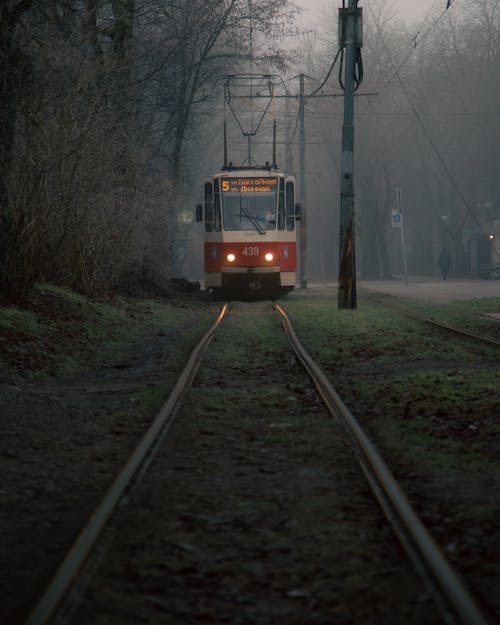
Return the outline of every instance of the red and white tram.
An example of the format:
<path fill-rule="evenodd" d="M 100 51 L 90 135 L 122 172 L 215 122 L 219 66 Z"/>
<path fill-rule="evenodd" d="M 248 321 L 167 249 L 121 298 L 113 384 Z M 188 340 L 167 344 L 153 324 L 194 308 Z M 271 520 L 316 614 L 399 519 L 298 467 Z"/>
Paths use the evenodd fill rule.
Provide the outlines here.
<path fill-rule="evenodd" d="M 300 209 L 295 202 L 295 178 L 267 168 L 235 168 L 220 172 L 204 183 L 204 203 L 197 207 L 197 220 L 205 222 L 204 260 L 205 288 L 226 295 L 256 295 L 271 296 L 291 291 L 296 284 L 297 250 L 297 231 L 296 222 L 300 217 Z"/>

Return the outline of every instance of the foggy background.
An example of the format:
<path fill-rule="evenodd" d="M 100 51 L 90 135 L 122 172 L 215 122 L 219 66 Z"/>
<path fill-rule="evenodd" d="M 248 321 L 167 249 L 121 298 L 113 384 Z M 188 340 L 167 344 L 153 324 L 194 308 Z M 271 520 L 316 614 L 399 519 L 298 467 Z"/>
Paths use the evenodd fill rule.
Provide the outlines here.
<path fill-rule="evenodd" d="M 443 9 L 446 4 L 446 0 L 444 3 L 439 0 L 386 0 L 384 7 L 384 12 L 388 15 L 399 18 L 407 22 L 417 22 L 423 19 L 435 10 Z M 331 0 L 296 0 L 296 4 L 302 9 L 302 13 L 298 19 L 302 23 L 312 26 L 321 24 L 322 15 L 326 13 L 331 5 Z M 342 2 L 337 2 L 334 6 L 341 6 Z M 366 3 L 362 3 L 366 7 Z"/>
<path fill-rule="evenodd" d="M 42 0 L 33 4 L 9 0 L 0 7 L 0 52 L 6 60 L 0 67 L 0 292 L 22 292 L 39 279 L 59 282 L 89 294 L 102 292 L 132 277 L 164 284 L 172 277 L 202 278 L 203 225 L 194 221 L 195 205 L 200 202 L 203 180 L 219 171 L 223 163 L 223 124 L 225 112 L 229 134 L 229 159 L 237 163 L 245 159 L 247 144 L 224 105 L 223 75 L 245 73 L 277 75 L 276 94 L 293 96 L 275 99 L 253 144 L 254 157 L 259 163 L 272 160 L 272 122 L 278 122 L 278 168 L 299 178 L 298 140 L 299 74 L 305 74 L 305 96 L 314 93 L 331 73 L 316 97 L 307 97 L 305 107 L 308 280 L 336 280 L 338 271 L 339 181 L 343 104 L 337 66 L 331 67 L 337 51 L 337 11 L 341 1 L 296 2 L 307 9 L 300 17 L 288 0 L 179 0 L 175 5 L 156 0 Z M 447 0 L 360 0 L 364 15 L 363 80 L 356 97 L 354 170 L 357 267 L 360 278 L 391 278 L 403 272 L 401 230 L 393 227 L 392 210 L 397 210 L 396 189 L 400 188 L 408 273 L 438 276 L 437 257 L 444 246 L 452 256 L 451 276 L 489 278 L 498 277 L 500 226 L 500 6 L 497 0 L 453 0 L 447 9 Z M 259 100 L 246 115 L 258 115 Z"/>
<path fill-rule="evenodd" d="M 451 253 L 453 276 L 490 278 L 497 277 L 498 243 L 500 236 L 499 60 L 498 51 L 499 8 L 497 2 L 456 2 L 445 12 L 446 2 L 432 1 L 415 3 L 403 1 L 364 3 L 364 81 L 356 97 L 355 166 L 357 269 L 359 278 L 390 278 L 403 274 L 401 230 L 392 226 L 392 211 L 398 209 L 396 187 L 400 192 L 408 274 L 439 275 L 437 260 L 443 246 Z M 343 99 L 306 99 L 306 194 L 308 254 L 306 272 L 309 280 L 336 280 L 338 270 L 339 184 Z M 297 21 L 302 34 L 292 42 L 297 62 L 287 69 L 285 80 L 289 91 L 298 94 L 299 81 L 290 77 L 306 73 L 306 94 L 313 92 L 326 75 L 337 48 L 337 1 L 298 2 L 308 10 Z M 299 177 L 297 112 L 298 102 L 290 98 L 287 111 L 283 100 L 278 101 L 278 165 Z M 271 160 L 271 118 L 261 129 L 255 148 L 262 161 Z M 336 67 L 321 93 L 340 93 Z M 245 159 L 246 142 L 233 127 L 232 160 L 240 144 Z M 221 153 L 220 141 L 213 158 Z M 497 241 L 488 238 L 497 233 Z M 286 157 L 286 146 L 292 149 Z"/>

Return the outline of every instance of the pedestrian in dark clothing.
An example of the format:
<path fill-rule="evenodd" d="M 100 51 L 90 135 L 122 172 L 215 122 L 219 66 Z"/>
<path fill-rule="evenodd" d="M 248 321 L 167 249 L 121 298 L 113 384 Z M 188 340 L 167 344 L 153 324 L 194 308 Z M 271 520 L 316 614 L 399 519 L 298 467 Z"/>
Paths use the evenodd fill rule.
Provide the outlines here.
<path fill-rule="evenodd" d="M 451 266 L 451 259 L 449 254 L 446 248 L 443 248 L 438 258 L 437 264 L 442 276 L 443 280 L 446 280 L 449 270 Z"/>

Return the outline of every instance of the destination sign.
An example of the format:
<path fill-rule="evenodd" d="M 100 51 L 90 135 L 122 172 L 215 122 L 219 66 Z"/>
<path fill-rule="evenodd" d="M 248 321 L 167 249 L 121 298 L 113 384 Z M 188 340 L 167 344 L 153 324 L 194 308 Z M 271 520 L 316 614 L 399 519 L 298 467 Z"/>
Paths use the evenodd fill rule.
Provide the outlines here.
<path fill-rule="evenodd" d="M 278 183 L 277 178 L 229 178 L 227 179 L 223 179 L 221 185 L 222 191 L 228 193 L 243 193 L 276 192 Z"/>

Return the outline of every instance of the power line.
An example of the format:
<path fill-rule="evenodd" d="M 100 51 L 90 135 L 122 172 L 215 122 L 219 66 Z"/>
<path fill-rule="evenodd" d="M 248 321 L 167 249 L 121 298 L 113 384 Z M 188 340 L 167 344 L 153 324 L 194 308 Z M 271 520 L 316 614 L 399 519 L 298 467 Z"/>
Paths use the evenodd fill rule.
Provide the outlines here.
<path fill-rule="evenodd" d="M 411 39 L 407 47 L 408 51 L 397 67 L 394 62 L 382 37 L 378 20 L 377 20 L 370 2 L 367 3 L 369 9 L 387 53 L 394 68 L 394 72 L 386 81 L 378 91 L 383 92 L 394 79 L 399 77 L 399 73 L 415 50 L 427 37 L 435 28 L 445 14 L 453 1 L 454 0 L 449 1 L 446 7 L 423 34 L 419 38 L 420 30 L 419 29 Z M 430 14 L 437 3 L 438 0 L 436 0 L 425 17 L 420 28 L 425 24 Z"/>
<path fill-rule="evenodd" d="M 400 76 L 399 69 L 395 64 L 393 60 L 384 37 L 381 31 L 379 23 L 374 14 L 370 4 L 368 4 L 371 13 L 375 23 L 380 38 L 387 54 L 390 62 L 394 69 L 394 75 L 398 80 L 418 122 L 440 164 L 468 213 L 483 234 L 487 234 L 486 233 L 479 219 L 473 210 L 448 167 L 438 148 L 434 142 L 417 109 L 404 82 Z M 448 9 L 452 2 L 448 1 L 445 10 L 434 23 L 433 28 L 437 22 Z M 497 255 L 498 253 L 493 243 L 491 244 Z M 431 31 L 429 29 L 425 34 Z"/>
<path fill-rule="evenodd" d="M 425 23 L 434 9 L 439 0 L 434 0 L 433 4 L 432 5 L 427 12 L 421 24 L 420 28 L 422 28 Z M 417 31 L 417 35 L 419 32 L 420 31 Z"/>

